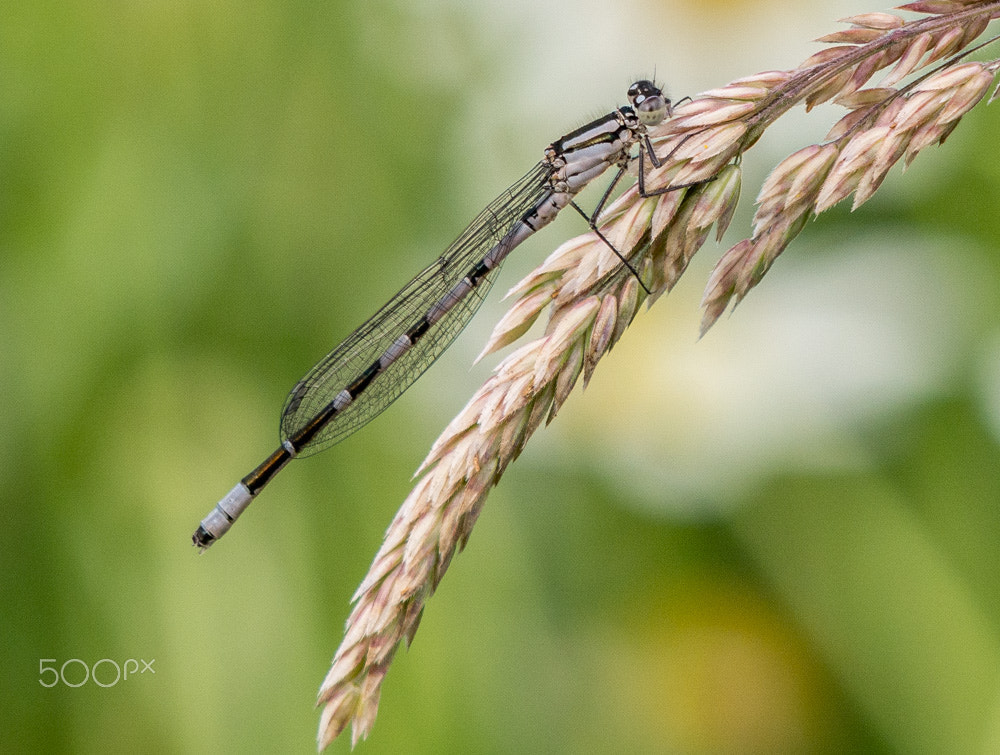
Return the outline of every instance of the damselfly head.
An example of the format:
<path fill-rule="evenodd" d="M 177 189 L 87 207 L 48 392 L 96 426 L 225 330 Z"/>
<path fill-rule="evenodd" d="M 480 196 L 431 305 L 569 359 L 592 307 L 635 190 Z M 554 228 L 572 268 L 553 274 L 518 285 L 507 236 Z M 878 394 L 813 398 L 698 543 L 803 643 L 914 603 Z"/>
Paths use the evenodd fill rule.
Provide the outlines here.
<path fill-rule="evenodd" d="M 629 87 L 628 96 L 630 102 L 634 109 L 641 124 L 648 127 L 658 125 L 670 114 L 670 100 L 666 98 L 660 88 L 651 81 L 647 80 L 641 80 L 634 83 Z"/>

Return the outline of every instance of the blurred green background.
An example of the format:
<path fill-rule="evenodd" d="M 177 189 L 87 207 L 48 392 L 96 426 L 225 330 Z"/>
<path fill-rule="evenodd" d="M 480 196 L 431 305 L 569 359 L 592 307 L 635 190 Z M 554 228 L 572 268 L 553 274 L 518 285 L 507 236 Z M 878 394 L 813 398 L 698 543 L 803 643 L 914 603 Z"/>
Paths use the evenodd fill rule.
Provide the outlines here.
<path fill-rule="evenodd" d="M 331 452 L 290 465 L 224 542 L 198 558 L 188 536 L 215 501 L 274 448 L 284 395 L 308 368 L 448 244 L 478 210 L 537 160 L 548 141 L 620 103 L 633 75 L 655 71 L 677 97 L 804 59 L 841 16 L 885 8 L 853 2 L 807 4 L 718 2 L 533 3 L 191 2 L 42 2 L 5 5 L 0 26 L 0 313 L 2 446 L 0 751 L 7 752 L 312 752 L 318 718 L 313 697 L 341 638 L 349 601 L 428 446 L 497 361 L 469 368 L 498 315 L 500 294 L 561 241 L 584 230 L 579 218 L 565 217 L 514 255 L 484 311 L 441 362 L 387 414 Z M 386 681 L 374 733 L 358 752 L 1000 752 L 1000 317 L 997 130 L 1000 108 L 977 108 L 942 147 L 930 150 L 854 215 L 839 207 L 812 224 L 741 307 L 697 341 L 700 291 L 722 247 L 706 246 L 676 291 L 639 319 L 594 378 L 508 472 L 427 609 L 412 651 L 399 653 Z M 794 149 L 820 137 L 839 114 L 832 107 L 779 124 L 745 160 L 744 205 L 726 241 L 748 232 L 751 202 L 768 168 Z M 95 685 L 42 687 L 41 663 L 152 660 L 154 670 L 116 683 L 106 662 Z M 83 679 L 81 663 L 69 664 L 68 682 Z"/>

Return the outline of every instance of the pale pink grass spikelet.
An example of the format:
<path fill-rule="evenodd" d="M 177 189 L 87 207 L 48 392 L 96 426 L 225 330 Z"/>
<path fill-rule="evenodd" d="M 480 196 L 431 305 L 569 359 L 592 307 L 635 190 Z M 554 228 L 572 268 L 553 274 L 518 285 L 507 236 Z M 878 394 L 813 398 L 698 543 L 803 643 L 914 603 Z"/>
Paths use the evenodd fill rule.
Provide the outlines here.
<path fill-rule="evenodd" d="M 455 552 L 465 545 L 490 490 L 541 424 L 552 420 L 582 375 L 586 384 L 602 356 L 613 347 L 641 308 L 672 288 L 713 228 L 719 240 L 731 221 L 741 190 L 739 159 L 773 121 L 800 102 L 808 109 L 828 100 L 849 110 L 821 144 L 807 145 L 782 161 L 761 186 L 751 235 L 726 250 L 712 272 L 704 294 L 703 332 L 753 288 L 810 218 L 853 194 L 855 208 L 872 196 L 896 161 L 907 165 L 925 146 L 942 142 L 989 89 L 1000 62 L 961 62 L 960 55 L 1000 13 L 1000 1 L 926 0 L 901 7 L 926 16 L 909 22 L 899 15 L 875 11 L 845 19 L 850 27 L 819 39 L 836 45 L 816 53 L 795 69 L 747 76 L 676 107 L 671 118 L 650 131 L 661 165 L 645 165 L 647 191 L 683 184 L 694 186 L 644 198 L 634 185 L 605 210 L 599 224 L 602 234 L 634 265 L 650 293 L 645 291 L 606 244 L 591 232 L 566 242 L 508 294 L 515 299 L 485 347 L 482 356 L 517 342 L 547 310 L 545 332 L 508 355 L 435 443 L 417 473 L 419 479 L 389 527 L 384 542 L 356 595 L 344 638 L 319 692 L 321 750 L 350 724 L 354 743 L 368 735 L 375 720 L 382 681 L 401 641 L 413 639 L 427 598 L 437 587 Z M 863 88 L 874 74 L 889 68 L 877 87 Z M 936 63 L 937 67 L 899 87 L 901 81 Z"/>

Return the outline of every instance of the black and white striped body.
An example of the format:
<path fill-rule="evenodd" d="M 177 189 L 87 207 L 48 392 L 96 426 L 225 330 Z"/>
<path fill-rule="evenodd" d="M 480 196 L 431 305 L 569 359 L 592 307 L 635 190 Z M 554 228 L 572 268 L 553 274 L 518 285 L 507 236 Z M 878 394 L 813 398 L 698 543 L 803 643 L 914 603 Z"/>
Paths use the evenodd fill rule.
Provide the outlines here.
<path fill-rule="evenodd" d="M 482 212 L 440 258 L 410 281 L 397 295 L 310 371 L 290 392 L 282 412 L 282 446 L 231 490 L 201 523 L 192 540 L 203 549 L 222 536 L 268 481 L 295 456 L 312 454 L 337 442 L 369 422 L 404 392 L 442 353 L 472 317 L 492 283 L 493 275 L 510 252 L 527 238 L 553 221 L 582 189 L 612 166 L 625 169 L 633 146 L 645 136 L 646 127 L 661 122 L 669 110 L 669 102 L 652 82 L 640 81 L 628 90 L 631 103 L 562 137 L 546 148 L 544 159 Z"/>

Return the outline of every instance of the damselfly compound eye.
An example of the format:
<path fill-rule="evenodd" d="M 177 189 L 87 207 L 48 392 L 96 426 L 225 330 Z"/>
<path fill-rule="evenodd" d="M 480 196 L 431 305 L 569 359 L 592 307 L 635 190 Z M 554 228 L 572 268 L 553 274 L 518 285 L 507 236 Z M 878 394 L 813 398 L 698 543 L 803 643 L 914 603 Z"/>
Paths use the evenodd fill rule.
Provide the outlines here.
<path fill-rule="evenodd" d="M 641 80 L 632 84 L 628 91 L 628 98 L 633 107 L 640 122 L 644 126 L 649 127 L 657 125 L 663 121 L 669 113 L 669 100 L 665 98 L 660 88 L 650 81 L 646 80 Z"/>

